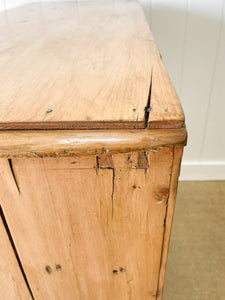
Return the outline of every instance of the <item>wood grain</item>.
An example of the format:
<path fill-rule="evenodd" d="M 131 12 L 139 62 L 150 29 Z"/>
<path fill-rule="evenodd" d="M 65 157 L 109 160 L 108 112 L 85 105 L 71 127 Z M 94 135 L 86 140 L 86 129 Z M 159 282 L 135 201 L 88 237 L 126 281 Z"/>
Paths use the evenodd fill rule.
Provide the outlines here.
<path fill-rule="evenodd" d="M 7 159 L 0 159 L 1 168 L 0 185 L 2 193 L 1 203 L 32 291 L 35 299 L 91 299 L 95 300 L 114 299 L 156 299 L 161 258 L 161 250 L 163 246 L 164 224 L 167 208 L 167 203 L 173 159 L 173 148 L 165 148 L 155 151 L 151 151 L 146 157 L 148 164 L 144 169 L 139 168 L 138 162 L 140 155 L 135 152 L 127 154 L 118 154 L 112 155 L 114 165 L 107 166 L 106 160 L 96 168 L 97 161 L 96 156 L 89 156 L 88 160 L 84 158 L 43 158 L 27 159 L 18 158 L 12 159 L 10 168 Z"/>
<path fill-rule="evenodd" d="M 127 289 L 123 288 L 121 282 L 122 278 L 117 280 L 117 285 L 121 286 L 121 290 L 125 293 L 122 298 L 118 293 L 118 299 L 156 299 L 158 278 L 160 262 L 160 254 L 162 245 L 167 196 L 170 183 L 170 174 L 173 158 L 173 149 L 162 149 L 156 152 L 152 151 L 148 154 L 149 165 L 149 169 L 145 170 L 140 169 L 127 171 L 122 168 L 115 171 L 113 218 L 113 227 L 117 242 L 118 256 L 115 270 L 121 266 L 126 269 Z M 124 165 L 115 158 L 115 164 Z"/>
<path fill-rule="evenodd" d="M 178 98 L 159 59 L 158 51 L 139 4 L 135 1 L 122 1 L 95 1 L 31 4 L 11 10 L 0 14 L 0 34 L 1 38 L 0 49 L 0 84 L 1 88 L 0 99 L 0 129 L 112 129 L 125 128 L 134 129 L 144 128 L 148 122 L 145 117 L 145 109 L 148 104 L 148 100 L 151 76 L 153 71 L 152 111 L 150 115 L 150 127 L 159 128 L 170 128 L 183 127 L 184 118 Z"/>
<path fill-rule="evenodd" d="M 182 160 L 183 151 L 183 147 L 174 147 L 174 156 L 173 160 L 172 171 L 170 187 L 166 213 L 165 224 L 163 240 L 162 252 L 160 268 L 159 279 L 158 284 L 157 295 L 156 299 L 158 300 L 162 300 L 162 298 L 163 294 L 162 294 L 165 275 L 167 259 L 168 255 L 170 238 L 172 226 L 174 212 L 176 200 L 177 191 L 178 183 L 178 179 L 180 174 L 181 158 Z"/>
<path fill-rule="evenodd" d="M 6 276 L 3 281 L 5 294 L 9 285 L 12 294 L 20 287 L 21 299 L 55 299 L 112 300 L 161 299 L 176 190 L 179 165 L 182 153 L 187 137 L 182 109 L 178 98 L 161 60 L 159 53 L 138 2 L 125 0 L 111 1 L 83 1 L 31 4 L 0 14 L 0 113 L 0 205 L 12 237 L 23 272 L 19 273 L 16 257 L 11 255 L 13 251 L 1 230 L 0 219 L 0 233 L 6 248 L 0 251 L 3 274 L 7 273 L 5 263 L 12 263 L 9 268 L 18 279 L 16 283 Z M 27 279 L 30 294 L 23 294 L 22 275 Z M 2 257 L 6 259 L 2 264 Z"/>
<path fill-rule="evenodd" d="M 187 133 L 185 128 L 180 129 L 150 130 L 134 130 L 84 131 L 79 130 L 73 131 L 69 130 L 61 131 L 6 131 L 0 132 L 0 157 L 5 157 L 9 158 L 16 157 L 60 157 L 65 156 L 101 154 L 109 152 L 112 153 L 121 153 L 133 151 L 147 151 L 154 149 L 175 145 L 186 145 Z"/>
<path fill-rule="evenodd" d="M 170 79 L 159 55 L 156 55 L 155 58 L 152 70 L 153 74 L 152 75 L 152 84 L 150 104 L 150 111 L 148 123 L 148 128 L 159 128 L 162 122 L 164 128 L 179 128 L 184 126 L 184 116 L 180 102 L 178 101 L 178 97 L 176 93 L 175 89 Z"/>

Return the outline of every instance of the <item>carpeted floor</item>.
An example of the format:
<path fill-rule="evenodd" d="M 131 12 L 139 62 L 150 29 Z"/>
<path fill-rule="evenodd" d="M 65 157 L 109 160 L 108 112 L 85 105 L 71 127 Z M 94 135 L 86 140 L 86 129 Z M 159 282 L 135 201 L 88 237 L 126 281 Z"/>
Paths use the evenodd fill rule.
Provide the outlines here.
<path fill-rule="evenodd" d="M 219 181 L 215 182 L 180 182 L 179 186 L 172 233 L 163 295 L 163 300 L 225 300 L 225 181 Z"/>

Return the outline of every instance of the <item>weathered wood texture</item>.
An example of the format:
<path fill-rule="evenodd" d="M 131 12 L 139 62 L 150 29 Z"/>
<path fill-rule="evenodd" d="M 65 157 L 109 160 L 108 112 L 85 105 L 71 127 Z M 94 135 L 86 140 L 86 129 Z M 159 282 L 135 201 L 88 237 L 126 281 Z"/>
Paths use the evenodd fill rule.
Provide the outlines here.
<path fill-rule="evenodd" d="M 124 128 L 135 129 L 148 127 L 153 128 L 179 128 L 184 126 L 184 117 L 179 100 L 161 61 L 159 53 L 138 2 L 126 0 L 122 1 L 85 1 L 61 3 L 47 3 L 26 5 L 0 14 L 0 84 L 1 88 L 0 99 L 0 129 L 115 129 Z"/>
<path fill-rule="evenodd" d="M 162 249 L 162 253 L 160 267 L 159 281 L 158 282 L 157 296 L 156 300 L 162 300 L 164 279 L 165 275 L 167 259 L 168 255 L 169 245 L 173 218 L 175 206 L 177 191 L 178 183 L 178 179 L 180 174 L 180 170 L 181 162 L 183 151 L 183 147 L 175 147 L 174 150 L 173 166 L 172 170 L 170 186 L 169 194 L 168 199 L 166 216 L 165 223 L 164 235 Z"/>
<path fill-rule="evenodd" d="M 47 131 L 44 130 L 40 131 L 6 131 L 0 132 L 0 157 L 12 158 L 15 157 L 56 157 L 80 155 L 103 154 L 108 152 L 113 153 L 121 153 L 133 151 L 147 151 L 158 148 L 179 145 L 186 145 L 187 133 L 185 128 L 180 129 L 152 130 L 114 130 L 106 131 L 98 130 L 94 131 L 70 130 L 61 131 L 57 130 Z"/>
<path fill-rule="evenodd" d="M 106 154 L 102 156 L 87 156 L 59 158 L 15 158 L 11 160 L 5 159 L 0 160 L 1 175 L 0 180 L 1 197 L 0 201 L 26 275 L 35 299 L 85 299 L 90 300 L 119 299 L 123 300 L 140 299 L 156 299 L 161 293 L 167 248 L 172 215 L 174 210 L 175 192 L 179 165 L 181 157 L 179 147 L 172 147 L 148 152 L 134 152 L 122 154 Z"/>
<path fill-rule="evenodd" d="M 17 299 L 54 300 L 115 300 L 161 299 L 176 192 L 178 172 L 183 147 L 187 137 L 182 109 L 179 100 L 163 65 L 152 35 L 146 23 L 138 2 L 125 0 L 114 1 L 57 2 L 27 5 L 0 15 L 0 168 L 0 203 L 5 226 L 14 243 L 10 244 L 0 221 L 0 232 L 5 248 L 0 250 L 3 275 L 3 295 L 11 287 L 11 298 L 18 292 Z M 10 266 L 7 274 L 6 265 L 8 261 Z"/>
<path fill-rule="evenodd" d="M 19 266 L 12 247 L 5 227 L 4 226 L 1 214 L 0 215 L 0 299 L 15 300 L 15 299 L 22 300 L 32 300 L 32 298 L 27 287 Z"/>

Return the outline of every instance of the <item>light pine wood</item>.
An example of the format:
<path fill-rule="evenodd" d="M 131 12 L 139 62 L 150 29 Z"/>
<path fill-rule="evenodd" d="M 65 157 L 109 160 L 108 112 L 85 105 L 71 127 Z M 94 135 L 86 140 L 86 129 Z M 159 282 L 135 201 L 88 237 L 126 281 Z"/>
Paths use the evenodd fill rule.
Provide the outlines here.
<path fill-rule="evenodd" d="M 21 300 L 32 300 L 29 292 L 23 277 L 17 261 L 5 228 L 1 216 L 0 218 L 0 296 L 1 299 L 14 300 L 16 299 Z"/>
<path fill-rule="evenodd" d="M 0 157 L 5 157 L 9 158 L 16 157 L 56 157 L 80 155 L 102 154 L 107 152 L 114 153 L 121 153 L 133 151 L 148 151 L 152 149 L 177 145 L 186 145 L 187 133 L 185 128 L 179 129 L 155 130 L 116 130 L 104 131 L 100 130 L 92 131 L 73 130 L 57 131 L 59 130 L 51 131 L 44 130 L 40 131 L 6 131 L 0 132 Z"/>
<path fill-rule="evenodd" d="M 156 300 L 162 300 L 163 294 L 163 287 L 165 275 L 167 259 L 168 255 L 170 238 L 172 226 L 174 212 L 176 200 L 177 190 L 178 184 L 178 180 L 180 173 L 181 162 L 183 151 L 183 147 L 175 147 L 174 150 L 173 166 L 172 169 L 171 180 L 167 207 L 165 223 L 164 234 L 163 240 L 162 253 L 160 267 L 159 279 L 158 284 L 157 295 Z"/>
<path fill-rule="evenodd" d="M 163 64 L 138 2 L 125 0 L 111 1 L 89 1 L 57 2 L 26 5 L 0 14 L 0 182 L 0 204 L 5 227 L 14 241 L 11 245 L 0 219 L 0 234 L 5 248 L 0 250 L 0 264 L 2 271 L 3 296 L 10 287 L 10 298 L 41 300 L 45 299 L 114 300 L 161 299 L 176 193 L 180 162 L 187 135 L 181 105 Z"/>
<path fill-rule="evenodd" d="M 150 120 L 150 127 L 159 128 L 169 128 L 184 127 L 184 118 L 179 100 L 170 82 L 167 74 L 159 58 L 159 53 L 138 2 L 137 1 L 105 1 L 31 4 L 11 10 L 0 14 L 0 34 L 1 38 L 0 49 L 0 84 L 1 88 L 0 99 L 0 129 L 109 129 L 128 128 L 132 129 L 145 128 Z M 148 100 L 151 77 L 152 79 L 152 99 Z M 146 113 L 149 109 L 149 104 L 152 108 L 149 117 Z"/>
<path fill-rule="evenodd" d="M 158 283 L 161 261 L 161 252 L 164 244 L 165 224 L 167 213 L 167 204 L 171 182 L 171 173 L 173 169 L 174 153 L 173 148 L 164 148 L 156 151 L 144 152 L 135 152 L 111 155 L 65 158 L 37 158 L 33 159 L 19 158 L 12 159 L 11 167 L 7 159 L 0 159 L 1 172 L 0 181 L 0 188 L 2 192 L 1 203 L 26 275 L 35 299 L 91 299 L 95 300 L 114 299 L 156 299 L 158 291 Z"/>
<path fill-rule="evenodd" d="M 150 110 L 148 122 L 148 128 L 159 128 L 162 126 L 159 124 L 163 124 L 163 128 L 178 128 L 184 126 L 184 117 L 181 105 L 173 85 L 169 77 L 161 59 L 157 54 L 152 68 L 153 75 L 152 73 L 152 84 L 150 104 Z"/>
<path fill-rule="evenodd" d="M 114 221 L 117 239 L 120 241 L 118 248 L 120 249 L 117 266 L 119 267 L 119 262 L 124 260 L 127 270 L 127 289 L 121 288 L 124 292 L 122 298 L 118 293 L 118 299 L 155 299 L 157 294 L 157 288 L 161 255 L 161 250 L 164 232 L 164 223 L 166 212 L 166 206 L 170 181 L 170 172 L 172 167 L 173 157 L 173 149 L 169 148 L 150 152 L 148 157 L 149 165 L 147 170 L 131 170 L 128 172 L 122 169 L 115 172 L 114 213 Z M 127 240 L 126 244 L 123 240 Z"/>

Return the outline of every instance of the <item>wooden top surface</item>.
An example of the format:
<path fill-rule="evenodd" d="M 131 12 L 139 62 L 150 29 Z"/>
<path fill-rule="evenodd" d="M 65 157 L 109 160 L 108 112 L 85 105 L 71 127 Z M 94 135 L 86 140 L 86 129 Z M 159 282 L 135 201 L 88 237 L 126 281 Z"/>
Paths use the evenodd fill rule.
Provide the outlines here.
<path fill-rule="evenodd" d="M 119 1 L 58 2 L 31 4 L 0 13 L 0 130 L 13 129 L 96 129 L 173 128 L 179 128 L 184 126 L 184 117 L 180 103 L 173 86 L 163 65 L 158 51 L 139 4 L 135 1 L 123 0 Z"/>

